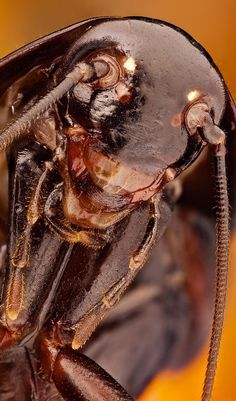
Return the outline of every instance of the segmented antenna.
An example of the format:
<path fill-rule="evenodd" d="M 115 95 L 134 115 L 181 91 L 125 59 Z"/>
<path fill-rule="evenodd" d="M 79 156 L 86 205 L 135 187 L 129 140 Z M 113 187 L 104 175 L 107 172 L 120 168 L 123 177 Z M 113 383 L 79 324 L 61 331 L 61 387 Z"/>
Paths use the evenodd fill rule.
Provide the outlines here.
<path fill-rule="evenodd" d="M 207 367 L 205 377 L 201 401 L 210 401 L 212 396 L 212 392 L 215 378 L 218 358 L 224 320 L 224 315 L 226 299 L 228 268 L 230 231 L 229 226 L 229 208 L 225 156 L 226 151 L 225 144 L 225 134 L 214 122 L 212 118 L 207 100 L 203 98 L 191 105 L 187 111 L 185 117 L 185 125 L 190 135 L 200 134 L 205 143 L 209 144 L 212 148 L 214 157 L 214 167 L 216 191 L 216 277 L 215 296 L 214 311 Z"/>
<path fill-rule="evenodd" d="M 229 207 L 226 172 L 225 157 L 225 144 L 223 143 L 218 145 L 213 145 L 214 161 L 214 171 L 215 177 L 217 209 L 216 210 L 216 282 L 215 297 L 214 312 L 211 337 L 208 358 L 208 362 L 206 372 L 202 396 L 201 401 L 210 401 L 211 399 L 215 376 L 223 327 L 226 298 L 228 269 L 230 228 L 229 230 Z"/>
<path fill-rule="evenodd" d="M 49 92 L 15 120 L 8 125 L 0 134 L 0 151 L 4 150 L 15 140 L 28 131 L 33 121 L 35 120 L 45 112 L 62 97 L 73 87 L 80 81 L 87 81 L 93 78 L 99 78 L 107 74 L 108 66 L 105 62 L 96 61 L 92 64 L 82 63 L 78 63 L 71 72 L 68 73 L 62 82 L 61 82 Z"/>

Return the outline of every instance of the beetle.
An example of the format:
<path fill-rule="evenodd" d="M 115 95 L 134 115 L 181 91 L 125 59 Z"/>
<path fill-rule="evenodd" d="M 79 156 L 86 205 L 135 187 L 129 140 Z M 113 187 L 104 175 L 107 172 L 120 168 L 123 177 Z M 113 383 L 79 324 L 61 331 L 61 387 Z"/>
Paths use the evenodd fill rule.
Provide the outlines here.
<path fill-rule="evenodd" d="M 214 153 L 217 197 L 217 285 L 215 311 L 208 366 L 202 400 L 210 401 L 222 326 L 228 259 L 229 238 L 228 205 L 225 160 L 226 130 L 232 131 L 235 120 L 235 107 L 222 76 L 210 57 L 200 45 L 182 30 L 162 21 L 140 17 L 115 18 L 111 17 L 87 20 L 42 38 L 4 58 L 0 64 L 1 78 L 1 124 L 4 128 L 0 136 L 0 150 L 8 149 L 9 181 L 9 240 L 8 251 L 2 275 L 2 303 L 0 335 L 0 344 L 5 360 L 4 370 L 10 375 L 3 380 L 3 400 L 53 399 L 70 401 L 85 400 L 132 400 L 131 396 L 109 375 L 93 361 L 78 351 L 87 341 L 98 325 L 117 302 L 148 259 L 154 242 L 159 240 L 167 227 L 178 195 L 179 177 L 196 159 L 200 159 L 207 146 Z M 12 386 L 19 367 L 25 370 L 19 392 L 9 387 L 9 381 Z M 26 359 L 31 369 L 22 368 Z M 13 353 L 19 359 L 14 361 Z"/>

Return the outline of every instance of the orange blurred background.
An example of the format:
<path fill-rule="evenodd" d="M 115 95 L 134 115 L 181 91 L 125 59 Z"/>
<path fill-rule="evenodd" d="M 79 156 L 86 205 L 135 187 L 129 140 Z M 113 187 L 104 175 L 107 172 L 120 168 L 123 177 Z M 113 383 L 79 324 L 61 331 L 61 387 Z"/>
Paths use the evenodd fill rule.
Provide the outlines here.
<path fill-rule="evenodd" d="M 1 18 L 0 31 L 0 57 L 30 41 L 60 28 L 86 18 L 102 15 L 142 15 L 165 20 L 179 26 L 188 32 L 207 49 L 220 69 L 235 100 L 236 97 L 236 81 L 235 77 L 236 61 L 236 0 L 199 0 L 195 1 L 185 0 L 147 0 L 143 1 L 133 0 L 121 0 L 117 1 L 101 0 L 80 1 L 76 0 L 42 0 L 37 2 L 26 0 L 17 1 L 1 0 L 0 14 Z M 235 269 L 236 251 L 236 235 L 233 242 L 231 261 L 230 285 L 223 343 L 213 401 L 236 401 L 235 367 L 234 362 L 236 355 L 236 275 L 232 273 Z M 204 352 L 183 371 L 178 373 L 165 372 L 157 380 L 153 381 L 139 401 L 199 401 L 206 359 Z"/>

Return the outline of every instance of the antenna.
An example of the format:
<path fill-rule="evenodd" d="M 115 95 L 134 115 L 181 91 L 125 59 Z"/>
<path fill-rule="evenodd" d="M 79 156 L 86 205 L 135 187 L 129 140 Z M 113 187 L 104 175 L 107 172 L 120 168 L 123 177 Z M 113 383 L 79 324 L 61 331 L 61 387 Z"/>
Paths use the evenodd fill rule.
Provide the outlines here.
<path fill-rule="evenodd" d="M 209 401 L 211 400 L 216 371 L 222 333 L 224 320 L 227 286 L 229 255 L 229 241 L 230 237 L 229 220 L 229 206 L 227 186 L 225 155 L 226 153 L 225 143 L 226 137 L 225 133 L 214 123 L 209 111 L 208 105 L 203 99 L 191 105 L 187 111 L 185 118 L 185 124 L 191 136 L 197 133 L 201 136 L 203 140 L 211 146 L 214 159 L 214 169 L 216 192 L 216 279 L 215 294 L 214 311 L 211 336 L 209 349 L 208 360 L 203 389 L 201 401 Z"/>
<path fill-rule="evenodd" d="M 34 105 L 24 112 L 15 120 L 8 125 L 0 134 L 0 151 L 4 150 L 15 140 L 28 131 L 33 121 L 37 119 L 62 97 L 73 87 L 81 81 L 85 82 L 91 80 L 100 78 L 108 73 L 109 68 L 108 64 L 99 60 L 97 60 L 89 64 L 83 62 L 76 64 L 72 71 L 69 72 L 61 82 L 43 97 L 37 101 Z"/>
<path fill-rule="evenodd" d="M 229 248 L 230 229 L 229 228 L 229 208 L 226 173 L 225 156 L 225 144 L 224 143 L 217 145 L 213 145 L 214 165 L 214 170 L 216 190 L 216 262 L 216 282 L 215 295 L 214 312 L 211 337 L 208 358 L 208 360 L 202 396 L 201 401 L 210 401 L 211 399 L 216 370 L 223 327 L 226 298 L 228 270 Z"/>

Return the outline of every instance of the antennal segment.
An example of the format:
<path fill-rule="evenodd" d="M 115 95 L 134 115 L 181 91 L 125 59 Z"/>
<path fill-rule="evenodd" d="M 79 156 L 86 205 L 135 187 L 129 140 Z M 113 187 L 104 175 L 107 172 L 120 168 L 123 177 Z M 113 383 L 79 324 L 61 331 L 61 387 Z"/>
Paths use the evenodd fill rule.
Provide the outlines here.
<path fill-rule="evenodd" d="M 0 135 L 0 151 L 4 150 L 15 140 L 25 133 L 30 127 L 33 120 L 35 120 L 45 112 L 80 81 L 84 82 L 99 78 L 107 74 L 109 68 L 107 64 L 96 61 L 90 64 L 84 63 L 78 63 L 71 72 L 67 74 L 64 80 L 38 101 L 30 108 L 4 129 Z"/>
<path fill-rule="evenodd" d="M 189 109 L 186 114 L 185 122 L 190 135 L 199 134 L 206 143 L 212 147 L 214 159 L 214 170 L 216 190 L 216 280 L 215 295 L 214 312 L 211 335 L 207 366 L 201 401 L 211 401 L 216 371 L 222 333 L 224 320 L 227 286 L 229 255 L 229 240 L 230 236 L 229 221 L 229 208 L 225 156 L 226 152 L 225 143 L 225 133 L 219 127 L 215 125 L 210 114 L 206 103 L 200 102 L 192 105 Z"/>
<path fill-rule="evenodd" d="M 213 145 L 214 163 L 214 170 L 216 190 L 216 243 L 216 282 L 215 297 L 214 312 L 208 360 L 202 396 L 202 401 L 210 401 L 211 399 L 213 387 L 216 371 L 220 345 L 223 327 L 226 298 L 227 288 L 228 268 L 230 231 L 229 226 L 229 208 L 226 173 L 225 156 L 225 144 L 223 143 L 218 145 Z"/>

